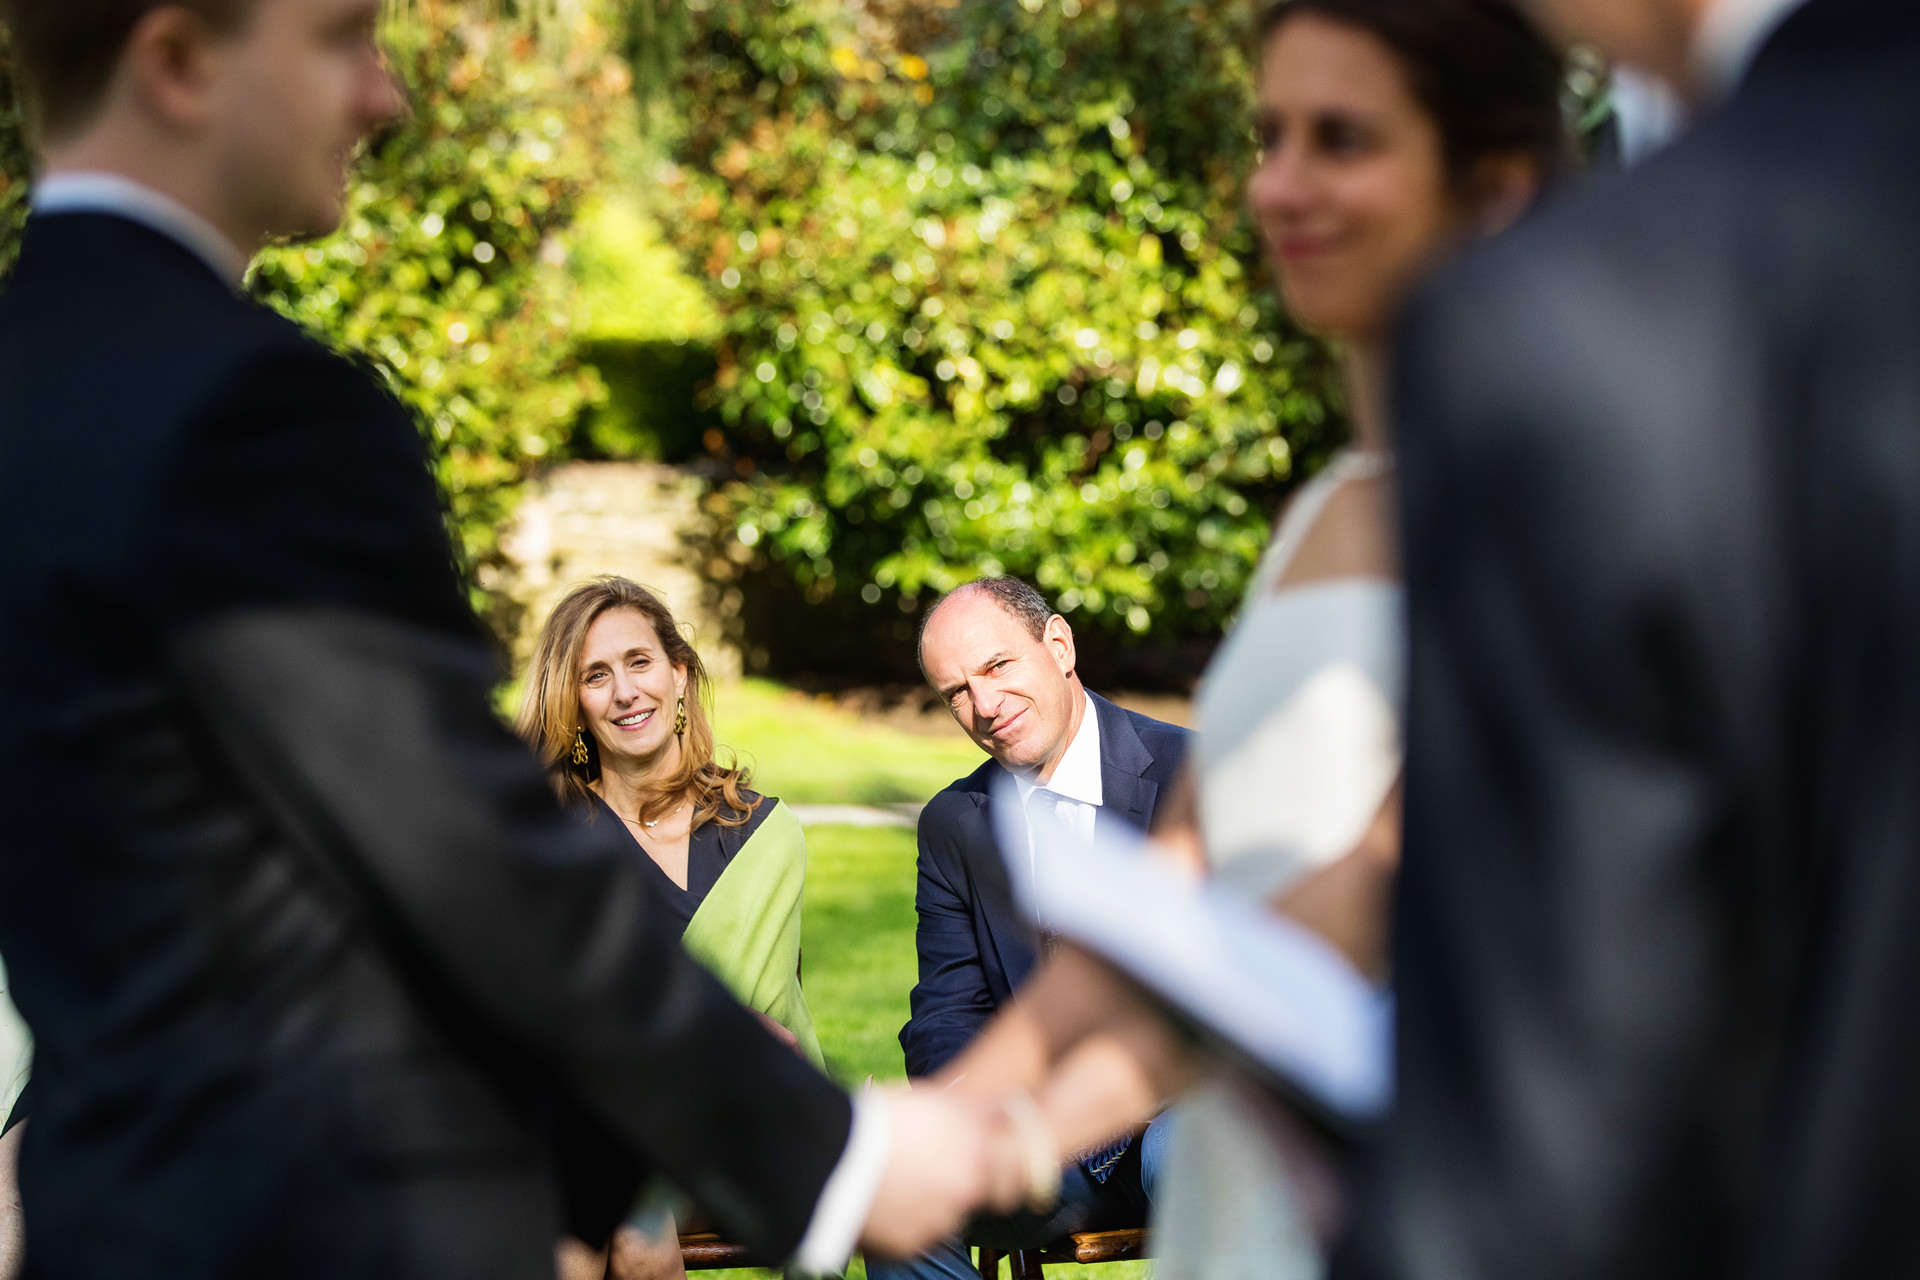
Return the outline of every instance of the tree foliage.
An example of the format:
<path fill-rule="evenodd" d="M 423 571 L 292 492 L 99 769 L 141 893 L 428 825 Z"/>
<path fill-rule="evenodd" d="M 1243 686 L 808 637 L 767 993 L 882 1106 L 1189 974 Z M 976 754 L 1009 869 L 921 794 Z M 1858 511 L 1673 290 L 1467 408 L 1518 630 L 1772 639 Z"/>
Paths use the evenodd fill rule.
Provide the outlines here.
<path fill-rule="evenodd" d="M 691 0 L 665 226 L 714 295 L 722 320 L 712 398 L 727 425 L 708 444 L 732 475 L 717 504 L 737 543 L 786 570 L 811 598 L 916 599 L 986 572 L 1027 575 L 1081 618 L 1166 639 L 1216 629 L 1235 605 L 1288 479 L 1327 451 L 1340 432 L 1328 353 L 1287 325 L 1272 301 L 1238 195 L 1249 158 L 1246 4 L 1215 0 L 990 0 L 849 8 L 828 0 Z"/>

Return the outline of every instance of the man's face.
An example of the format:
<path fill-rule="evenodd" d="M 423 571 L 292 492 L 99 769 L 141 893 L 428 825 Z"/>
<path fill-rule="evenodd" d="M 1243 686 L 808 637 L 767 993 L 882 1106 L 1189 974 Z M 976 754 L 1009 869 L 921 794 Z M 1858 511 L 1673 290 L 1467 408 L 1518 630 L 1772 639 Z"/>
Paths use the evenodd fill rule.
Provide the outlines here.
<path fill-rule="evenodd" d="M 981 748 L 1010 771 L 1049 773 L 1070 740 L 1076 703 L 1082 696 L 1074 679 L 1075 657 L 1071 632 L 1064 620 L 1055 616 L 1039 639 L 983 591 L 953 596 L 939 607 L 924 632 L 921 659 L 931 685 L 940 692 L 958 723 Z"/>
<path fill-rule="evenodd" d="M 375 40 L 381 0 L 260 0 L 248 23 L 221 47 L 210 115 L 221 189 L 245 221 L 272 236 L 307 238 L 331 233 L 342 219 L 348 165 L 367 133 L 401 113 L 403 101 Z"/>
<path fill-rule="evenodd" d="M 1566 40 L 1593 44 L 1613 59 L 1629 63 L 1662 77 L 1679 89 L 1685 87 L 1689 55 L 1694 34 L 1711 0 L 1524 0 L 1544 27 Z"/>

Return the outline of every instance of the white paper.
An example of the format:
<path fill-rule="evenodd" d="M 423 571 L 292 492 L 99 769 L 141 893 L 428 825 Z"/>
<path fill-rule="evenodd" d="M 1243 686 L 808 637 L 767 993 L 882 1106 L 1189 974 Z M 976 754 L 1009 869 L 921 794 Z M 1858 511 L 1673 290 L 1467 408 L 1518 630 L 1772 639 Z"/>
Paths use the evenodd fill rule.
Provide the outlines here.
<path fill-rule="evenodd" d="M 1016 895 L 1035 923 L 1102 956 L 1257 1064 L 1286 1080 L 1333 1113 L 1360 1124 L 1381 1118 L 1392 1101 L 1391 1000 L 1318 936 L 1215 883 L 1188 881 L 1147 852 L 1143 838 L 1099 829 L 1090 842 L 1044 815 L 1033 816 L 1034 844 L 1029 858 L 1026 819 L 1012 782 L 1006 780 L 994 795 L 996 834 Z"/>

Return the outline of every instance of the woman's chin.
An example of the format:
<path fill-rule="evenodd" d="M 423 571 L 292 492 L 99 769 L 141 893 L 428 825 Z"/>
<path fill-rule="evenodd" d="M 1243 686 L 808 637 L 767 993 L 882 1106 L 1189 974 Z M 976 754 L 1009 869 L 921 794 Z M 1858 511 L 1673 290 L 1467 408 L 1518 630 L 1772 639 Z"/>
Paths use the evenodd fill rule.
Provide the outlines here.
<path fill-rule="evenodd" d="M 1364 340 L 1376 326 L 1379 308 L 1369 305 L 1370 299 L 1363 295 L 1373 292 L 1351 284 L 1336 284 L 1330 281 L 1316 281 L 1310 287 L 1291 281 L 1282 291 L 1282 301 L 1290 318 L 1303 329 L 1324 340 L 1349 343 Z"/>
<path fill-rule="evenodd" d="M 657 763 L 667 742 L 667 736 L 656 731 L 627 737 L 623 735 L 610 743 L 601 743 L 603 760 L 616 766 L 647 766 Z"/>

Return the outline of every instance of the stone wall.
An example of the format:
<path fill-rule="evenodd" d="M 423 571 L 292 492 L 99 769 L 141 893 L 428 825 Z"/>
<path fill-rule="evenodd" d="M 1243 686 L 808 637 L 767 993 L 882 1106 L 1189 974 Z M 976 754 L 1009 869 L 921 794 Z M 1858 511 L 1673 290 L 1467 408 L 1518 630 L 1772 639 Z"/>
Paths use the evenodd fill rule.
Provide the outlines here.
<path fill-rule="evenodd" d="M 524 498 L 503 546 L 515 568 L 506 590 L 524 610 L 513 653 L 517 664 L 525 663 L 549 610 L 571 587 L 596 576 L 615 574 L 635 580 L 658 593 L 678 617 L 715 678 L 726 679 L 740 674 L 740 654 L 726 641 L 721 612 L 729 602 L 699 574 L 693 544 L 699 525 L 700 482 L 683 468 L 651 463 L 581 462 L 558 467 L 542 478 Z"/>

